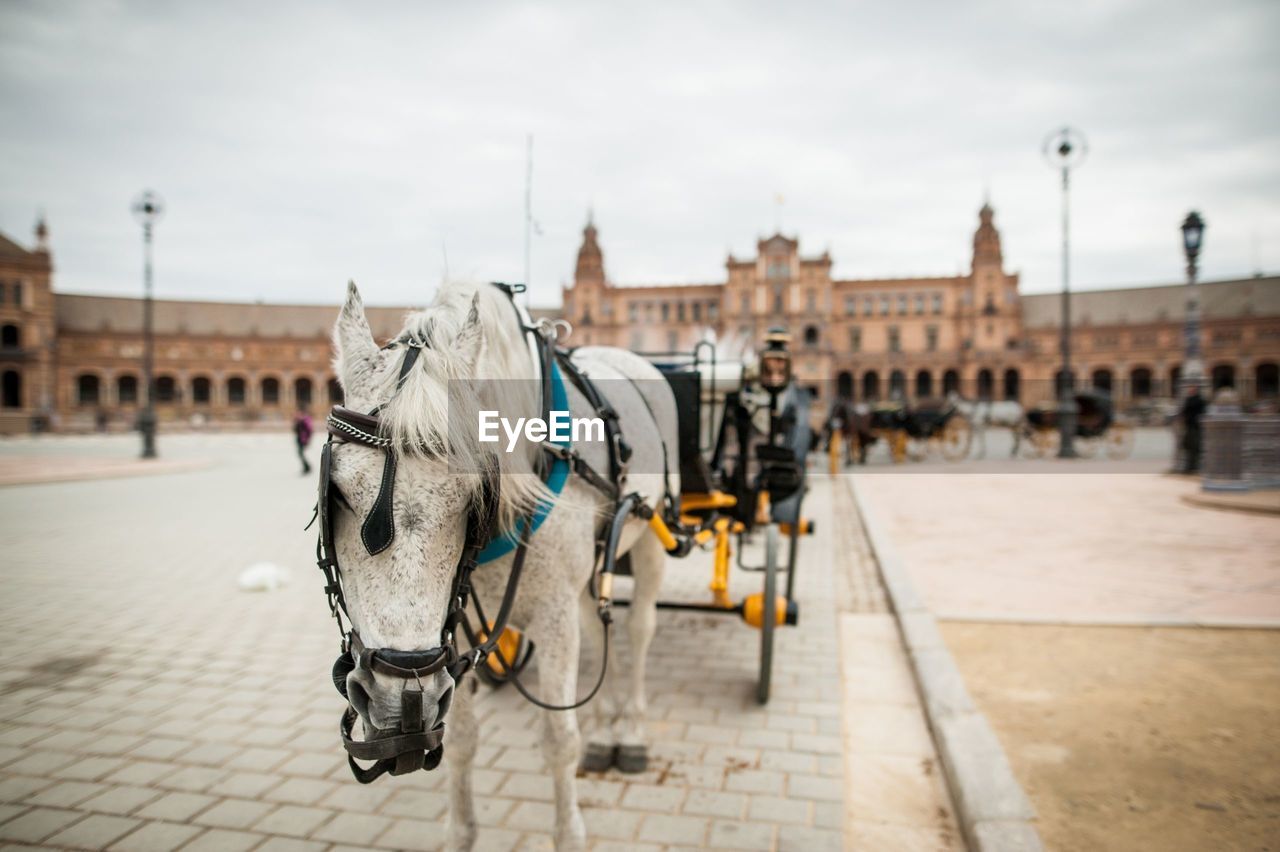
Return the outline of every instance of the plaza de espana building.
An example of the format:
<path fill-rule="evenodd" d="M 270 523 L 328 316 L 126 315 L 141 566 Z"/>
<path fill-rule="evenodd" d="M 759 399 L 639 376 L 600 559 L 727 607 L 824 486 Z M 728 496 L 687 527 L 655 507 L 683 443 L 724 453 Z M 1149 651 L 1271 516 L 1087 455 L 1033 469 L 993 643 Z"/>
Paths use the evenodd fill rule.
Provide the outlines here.
<path fill-rule="evenodd" d="M 831 255 L 804 256 L 797 239 L 778 234 L 758 241 L 755 258 L 727 257 L 724 280 L 684 285 L 626 285 L 608 280 L 598 230 L 590 221 L 584 230 L 572 284 L 563 289 L 563 308 L 537 312 L 565 317 L 573 326 L 570 345 L 613 345 L 639 351 L 681 351 L 711 337 L 739 350 L 758 345 L 767 329 L 784 325 L 792 334 L 796 378 L 815 392 L 824 409 L 836 395 L 863 401 L 938 397 L 955 390 L 966 396 L 1017 399 L 1028 406 L 1052 397 L 1059 366 L 1060 294 L 1021 294 L 1018 274 L 1007 271 L 992 208 L 980 209 L 969 271 L 952 277 L 835 279 Z M 141 396 L 142 300 L 55 292 L 48 229 L 40 222 L 32 250 L 0 235 L 0 431 L 127 429 L 134 423 Z M 162 427 L 282 425 L 299 405 L 317 411 L 341 396 L 332 372 L 329 336 L 338 306 L 160 300 L 154 303 L 155 401 Z M 1105 389 L 1124 411 L 1172 396 L 1182 362 L 1187 288 L 1171 282 L 1160 286 L 1080 291 L 1072 294 L 1073 368 L 1076 386 Z M 1276 398 L 1280 390 L 1280 276 L 1201 283 L 1203 357 L 1213 387 L 1233 386 L 1246 402 Z M 408 308 L 370 307 L 368 313 L 375 335 L 384 340 L 398 332 Z"/>

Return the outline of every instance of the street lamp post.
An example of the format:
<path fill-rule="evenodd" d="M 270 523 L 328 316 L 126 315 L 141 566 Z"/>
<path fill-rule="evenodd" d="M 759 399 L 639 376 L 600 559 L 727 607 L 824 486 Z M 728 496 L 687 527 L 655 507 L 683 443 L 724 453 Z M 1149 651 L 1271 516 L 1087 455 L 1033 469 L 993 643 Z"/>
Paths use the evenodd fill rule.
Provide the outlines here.
<path fill-rule="evenodd" d="M 1186 259 L 1187 288 L 1186 311 L 1184 325 L 1184 362 L 1179 375 L 1178 386 L 1172 389 L 1177 399 L 1183 406 L 1191 388 L 1202 388 L 1205 382 L 1204 366 L 1201 354 L 1200 323 L 1201 315 L 1198 282 L 1198 255 L 1202 246 L 1205 224 L 1196 211 L 1190 211 L 1180 226 L 1183 238 L 1183 246 Z M 1174 472 L 1185 472 L 1188 468 L 1183 430 L 1185 425 L 1175 427 Z"/>
<path fill-rule="evenodd" d="M 1060 443 L 1058 458 L 1069 459 L 1078 457 L 1074 444 L 1078 412 L 1075 400 L 1071 368 L 1071 323 L 1069 273 L 1069 180 L 1070 170 L 1081 165 L 1087 154 L 1087 143 L 1081 133 L 1068 126 L 1052 133 L 1046 138 L 1043 148 L 1044 157 L 1054 167 L 1060 169 L 1062 181 L 1062 281 L 1060 347 L 1061 353 L 1061 381 L 1058 390 L 1059 401 L 1058 412 Z"/>
<path fill-rule="evenodd" d="M 1187 295 L 1184 334 L 1184 364 L 1180 376 L 1180 383 L 1184 389 L 1193 385 L 1200 386 L 1204 384 L 1204 367 L 1201 355 L 1200 326 L 1200 304 L 1197 278 L 1198 268 L 1197 262 L 1203 239 L 1205 224 L 1197 212 L 1192 210 L 1186 217 L 1181 225 L 1184 250 L 1187 262 Z"/>
<path fill-rule="evenodd" d="M 153 274 L 152 251 L 153 226 L 163 213 L 163 201 L 154 191 L 146 190 L 134 202 L 131 209 L 135 217 L 143 227 L 144 253 L 143 354 L 143 379 L 144 405 L 139 418 L 139 427 L 143 439 L 142 458 L 155 458 L 157 454 L 155 441 L 156 429 L 156 417 L 154 407 L 153 354 L 154 346 L 153 321 Z"/>

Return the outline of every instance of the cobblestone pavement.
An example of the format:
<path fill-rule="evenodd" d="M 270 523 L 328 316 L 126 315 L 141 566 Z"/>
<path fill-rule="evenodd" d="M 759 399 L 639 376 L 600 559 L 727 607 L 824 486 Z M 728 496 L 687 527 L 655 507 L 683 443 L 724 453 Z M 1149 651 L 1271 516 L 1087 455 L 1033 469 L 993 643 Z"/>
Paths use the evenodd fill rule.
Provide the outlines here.
<path fill-rule="evenodd" d="M 209 470 L 150 477 L 0 488 L 6 554 L 0 620 L 9 652 L 0 663 L 0 844 L 131 850 L 314 850 L 356 847 L 432 849 L 441 845 L 446 772 L 423 773 L 360 787 L 350 779 L 335 727 L 342 703 L 327 681 L 337 642 L 313 565 L 313 537 L 301 530 L 310 514 L 314 481 L 300 477 L 288 435 L 166 436 L 160 446 L 166 458 L 214 458 Z M 938 815 L 903 803 L 920 790 L 895 782 L 894 760 L 846 764 L 854 742 L 890 741 L 899 767 L 926 765 L 920 720 L 849 712 L 857 702 L 914 699 L 912 683 L 878 665 L 900 648 L 866 562 L 853 599 L 833 592 L 830 481 L 815 476 L 811 506 L 819 533 L 804 543 L 797 589 L 802 625 L 778 633 L 773 701 L 763 709 L 753 702 L 759 634 L 731 616 L 660 612 L 651 668 L 651 769 L 638 777 L 610 773 L 585 777 L 579 789 L 594 848 L 838 849 L 858 812 L 890 810 L 863 830 L 864 848 L 900 848 L 890 836 L 923 812 L 926 833 Z M 552 814 L 531 708 L 511 690 L 488 692 L 480 707 L 485 733 L 476 768 L 482 849 L 547 848 Z M 706 556 L 669 563 L 666 597 L 702 600 L 710 571 Z M 258 560 L 289 567 L 293 581 L 274 593 L 244 593 L 235 586 L 239 571 Z M 78 453 L 127 456 L 122 438 L 83 438 L 65 446 Z M 852 614 L 837 629 L 838 599 L 864 601 Z M 759 579 L 734 573 L 734 597 L 756 589 Z M 885 790 L 898 798 L 900 814 L 876 796 Z M 840 639 L 861 643 L 855 653 L 841 653 Z M 854 687 L 841 688 L 841 659 Z M 866 779 L 846 788 L 847 771 Z"/>
<path fill-rule="evenodd" d="M 862 476 L 859 490 L 874 506 L 927 601 L 940 619 L 1053 621 L 1107 623 L 1280 626 L 1280 526 L 1272 516 L 1221 511 L 1188 504 L 1180 498 L 1198 491 L 1195 480 L 1152 474 L 1072 475 L 1042 473 L 1017 476 L 980 474 L 966 475 Z"/>

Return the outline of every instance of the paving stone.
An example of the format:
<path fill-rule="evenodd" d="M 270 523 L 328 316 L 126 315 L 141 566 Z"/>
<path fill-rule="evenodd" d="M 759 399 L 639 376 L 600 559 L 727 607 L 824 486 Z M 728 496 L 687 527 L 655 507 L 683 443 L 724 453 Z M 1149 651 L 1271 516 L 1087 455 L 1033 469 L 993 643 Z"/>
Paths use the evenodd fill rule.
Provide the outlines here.
<path fill-rule="evenodd" d="M 327 843 L 311 841 L 288 837 L 270 837 L 261 845 L 257 847 L 253 852 L 321 852 L 329 847 Z"/>
<path fill-rule="evenodd" d="M 773 850 L 776 827 L 768 824 L 753 824 L 742 822 L 714 821 L 711 826 L 709 844 L 711 848 L 724 849 Z"/>
<path fill-rule="evenodd" d="M 180 848 L 203 830 L 199 827 L 168 822 L 145 822 L 134 831 L 122 837 L 108 848 L 117 852 L 167 852 Z"/>
<path fill-rule="evenodd" d="M 696 847 L 703 846 L 710 821 L 702 818 L 687 816 L 675 816 L 662 814 L 645 816 L 640 828 L 639 840 L 665 844 L 685 844 Z"/>
<path fill-rule="evenodd" d="M 680 788 L 671 788 L 646 785 L 629 785 L 623 795 L 621 802 L 622 807 L 652 812 L 673 813 L 677 812 L 685 796 L 685 791 Z"/>
<path fill-rule="evenodd" d="M 638 812 L 609 808 L 584 807 L 582 811 L 589 839 L 600 839 L 627 840 L 635 838 L 643 815 Z"/>
<path fill-rule="evenodd" d="M 196 814 L 212 806 L 218 799 L 209 795 L 181 792 L 169 792 L 137 811 L 137 816 L 148 819 L 169 820 L 180 822 L 188 820 Z"/>
<path fill-rule="evenodd" d="M 811 818 L 811 802 L 804 800 L 790 799 L 772 795 L 751 795 L 746 818 L 751 822 L 764 822 L 808 824 Z"/>
<path fill-rule="evenodd" d="M 747 802 L 746 794 L 693 789 L 689 791 L 682 806 L 682 813 L 704 816 L 728 818 L 739 818 L 744 814 Z"/>
<path fill-rule="evenodd" d="M 370 814 L 341 813 L 314 833 L 314 839 L 357 845 L 367 845 L 390 828 L 394 820 L 389 818 Z"/>
<path fill-rule="evenodd" d="M 196 824 L 231 829 L 248 828 L 260 820 L 276 806 L 272 804 L 238 799 L 223 799 L 216 804 L 193 819 Z"/>
<path fill-rule="evenodd" d="M 102 849 L 142 824 L 139 820 L 122 817 L 98 814 L 93 814 L 71 825 L 50 837 L 46 842 L 51 845 L 85 849 Z"/>
<path fill-rule="evenodd" d="M 326 781 L 304 778 L 289 778 L 263 794 L 263 800 L 309 805 L 314 804 L 331 795 L 338 789 L 336 785 Z"/>
<path fill-rule="evenodd" d="M 51 807 L 70 807 L 109 790 L 108 786 L 95 783 L 85 782 L 63 781 L 26 797 L 25 802 L 30 804 Z"/>
<path fill-rule="evenodd" d="M 187 845 L 182 848 L 182 852 L 245 852 L 259 845 L 265 839 L 263 835 L 253 833 L 223 829 L 211 829 L 199 835 Z"/>
<path fill-rule="evenodd" d="M 826 830 L 806 826 L 790 825 L 779 826 L 778 852 L 840 852 L 844 847 L 843 836 L 840 831 Z"/>
<path fill-rule="evenodd" d="M 121 786 L 112 788 L 80 804 L 79 809 L 118 815 L 127 815 L 161 796 L 161 791 L 144 787 Z"/>
<path fill-rule="evenodd" d="M 784 790 L 786 775 L 780 772 L 763 770 L 743 769 L 731 771 L 727 774 L 725 788 L 731 791 L 754 793 L 766 793 L 780 796 Z"/>
<path fill-rule="evenodd" d="M 17 802 L 55 785 L 54 780 L 27 776 L 12 776 L 5 778 L 0 778 L 0 801 Z"/>
<path fill-rule="evenodd" d="M 398 819 L 377 840 L 377 845 L 391 848 L 424 852 L 440 849 L 443 837 L 443 830 L 440 824 L 408 819 Z"/>
<path fill-rule="evenodd" d="M 309 836 L 316 828 L 335 815 L 331 810 L 291 805 L 284 805 L 269 813 L 251 827 L 255 830 L 270 835 L 274 834 L 301 837 Z"/>
<path fill-rule="evenodd" d="M 210 794 L 246 798 L 256 798 L 279 783 L 279 776 L 262 773 L 235 772 L 228 775 L 209 788 Z"/>
<path fill-rule="evenodd" d="M 47 808 L 35 808 L 0 825 L 0 840 L 36 843 L 84 817 L 84 814 L 73 811 Z"/>

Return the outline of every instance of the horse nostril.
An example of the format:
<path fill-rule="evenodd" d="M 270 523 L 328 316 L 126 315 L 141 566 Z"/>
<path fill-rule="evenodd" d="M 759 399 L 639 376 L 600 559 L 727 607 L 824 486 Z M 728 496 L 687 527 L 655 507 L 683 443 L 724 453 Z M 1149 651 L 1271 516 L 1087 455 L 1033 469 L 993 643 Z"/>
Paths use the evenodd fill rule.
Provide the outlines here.
<path fill-rule="evenodd" d="M 363 719 L 370 720 L 369 714 L 370 696 L 364 687 L 354 678 L 348 678 L 347 683 L 347 696 L 351 705 Z"/>

